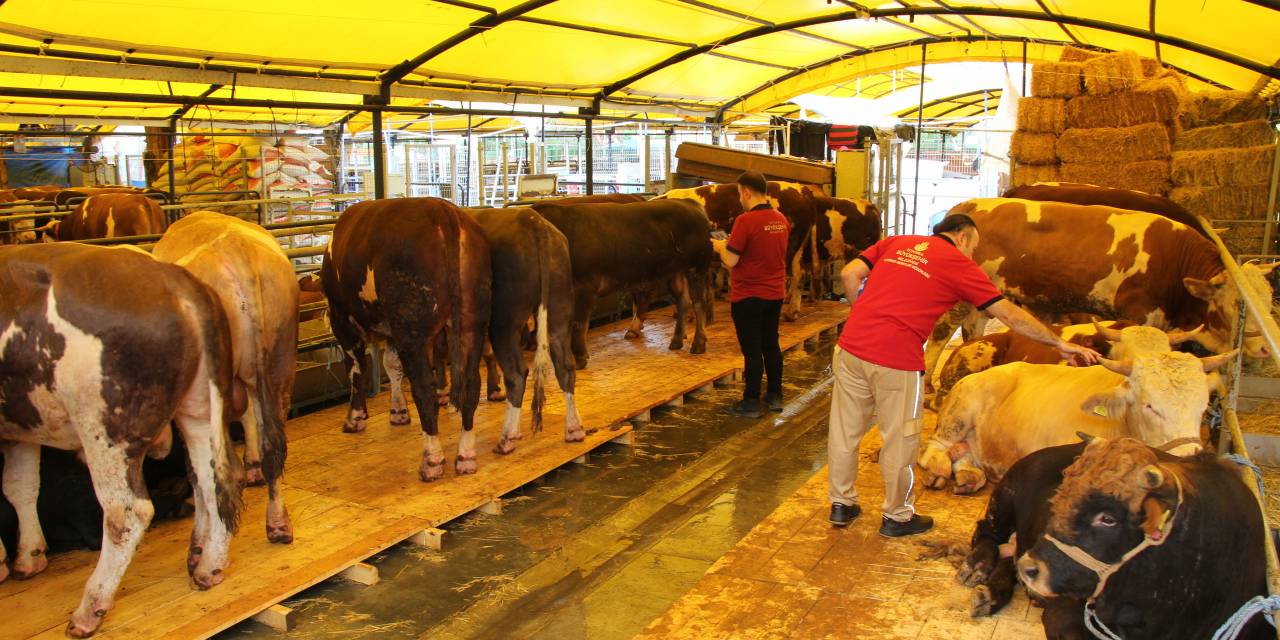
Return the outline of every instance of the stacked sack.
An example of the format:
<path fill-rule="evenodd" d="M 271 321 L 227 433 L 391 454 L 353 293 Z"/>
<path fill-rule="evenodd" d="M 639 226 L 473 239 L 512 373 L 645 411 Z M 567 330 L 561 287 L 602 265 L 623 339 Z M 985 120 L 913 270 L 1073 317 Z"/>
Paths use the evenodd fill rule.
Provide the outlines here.
<path fill-rule="evenodd" d="M 1272 163 L 1275 153 L 1274 135 L 1267 121 L 1267 106 L 1256 95 L 1237 91 L 1210 91 L 1197 94 L 1185 104 L 1178 118 L 1181 128 L 1174 142 L 1171 199 L 1193 212 L 1212 220 L 1262 220 L 1266 212 Z M 1226 223 L 1229 230 L 1221 234 L 1232 253 L 1257 253 L 1260 248 L 1260 225 Z"/>
<path fill-rule="evenodd" d="M 305 139 L 292 137 L 274 138 L 191 136 L 173 146 L 174 187 L 177 194 L 192 194 L 204 192 L 253 190 L 267 196 L 273 191 L 303 191 L 311 195 L 326 195 L 334 192 L 333 174 L 327 166 L 329 157 L 326 152 L 308 144 Z M 154 188 L 168 191 L 169 177 L 167 170 L 152 183 Z M 188 196 L 185 201 L 216 201 L 226 199 L 222 196 Z"/>

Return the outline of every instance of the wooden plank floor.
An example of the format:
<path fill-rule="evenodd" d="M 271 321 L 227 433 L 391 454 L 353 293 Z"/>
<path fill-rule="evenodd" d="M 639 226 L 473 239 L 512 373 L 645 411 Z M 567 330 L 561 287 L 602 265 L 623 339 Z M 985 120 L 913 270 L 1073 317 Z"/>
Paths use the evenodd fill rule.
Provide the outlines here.
<path fill-rule="evenodd" d="M 955 566 L 968 548 L 968 540 L 987 503 L 988 490 L 976 496 L 955 496 L 948 491 L 924 491 L 917 501 L 918 512 L 935 517 L 935 528 L 926 534 L 895 540 L 878 536 L 883 489 L 879 466 L 870 460 L 870 452 L 879 450 L 879 436 L 874 430 L 864 439 L 856 485 L 863 514 L 846 528 L 835 528 L 828 522 L 827 470 L 825 466 L 793 495 L 721 557 L 691 589 L 637 636 L 637 640 L 701 640 L 705 638 L 734 638 L 743 640 L 876 638 L 926 640 L 1006 640 L 1043 637 L 1039 609 L 1032 607 L 1023 590 L 1018 589 L 1012 602 L 995 616 L 975 619 L 968 615 L 971 591 L 955 581 Z M 926 433 L 932 430 L 935 414 L 926 411 Z"/>
<path fill-rule="evenodd" d="M 204 638 L 219 632 L 418 533 L 475 510 L 610 441 L 620 439 L 633 429 L 628 420 L 732 374 L 741 364 L 727 305 L 717 305 L 717 321 L 708 327 L 708 353 L 696 356 L 666 349 L 674 325 L 666 309 L 652 315 L 643 340 L 623 340 L 624 321 L 591 331 L 591 367 L 578 373 L 576 398 L 589 435 L 584 443 L 563 443 L 563 402 L 553 382 L 549 391 L 544 433 L 532 438 L 525 410 L 524 438 L 516 452 L 502 458 L 490 452 L 500 431 L 505 403 L 481 403 L 476 418 L 479 473 L 423 484 L 416 478 L 422 442 L 415 412 L 413 425 L 393 428 L 388 422 L 388 393 L 370 399 L 368 429 L 362 434 L 340 433 L 346 406 L 334 407 L 292 420 L 288 425 L 289 451 L 284 490 L 296 533 L 293 545 L 269 545 L 264 536 L 265 488 L 247 488 L 240 532 L 235 537 L 226 581 L 208 592 L 192 591 L 184 566 L 191 528 L 190 519 L 160 523 L 146 534 L 98 636 L 109 638 Z M 5 612 L 0 638 L 60 637 L 98 555 L 94 552 L 74 552 L 52 556 L 48 570 L 31 580 L 0 582 L 0 611 Z M 807 305 L 799 321 L 781 325 L 783 349 L 793 348 L 843 322 L 848 308 L 834 303 Z M 456 446 L 460 425 L 456 411 L 441 412 L 441 433 L 448 458 Z"/>

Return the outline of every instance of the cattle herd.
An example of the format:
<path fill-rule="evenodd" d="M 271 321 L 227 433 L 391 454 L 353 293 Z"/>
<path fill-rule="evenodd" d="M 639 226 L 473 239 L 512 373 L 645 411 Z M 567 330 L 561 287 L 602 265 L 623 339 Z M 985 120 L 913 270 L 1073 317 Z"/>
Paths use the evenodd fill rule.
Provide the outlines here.
<path fill-rule="evenodd" d="M 709 237 L 742 213 L 734 184 L 674 190 L 650 201 L 633 195 L 570 198 L 502 209 L 463 209 L 435 197 L 376 200 L 353 204 L 338 218 L 319 273 L 300 281 L 276 239 L 256 224 L 213 212 L 194 212 L 168 226 L 156 202 L 135 189 L 15 190 L 0 199 L 75 205 L 60 221 L 16 220 L 0 230 L 0 315 L 0 447 L 4 456 L 3 491 L 18 517 L 13 576 L 28 579 L 48 566 L 38 503 L 43 446 L 80 452 L 102 511 L 101 555 L 67 630 L 80 638 L 97 631 L 154 510 L 142 469 L 148 458 L 164 458 L 181 443 L 189 460 L 194 523 L 187 563 L 193 586 L 204 590 L 222 582 L 245 483 L 267 485 L 266 533 L 270 542 L 292 543 L 293 531 L 280 485 L 287 454 L 285 426 L 295 368 L 299 307 L 322 299 L 352 385 L 342 432 L 367 429 L 368 347 L 380 344 L 391 385 L 390 424 L 411 422 L 402 382 L 407 377 L 423 433 L 419 479 L 432 483 L 447 474 L 437 419 L 442 398 L 459 409 L 463 429 L 451 465 L 456 475 L 476 472 L 474 415 L 480 400 L 480 363 L 490 359 L 490 401 L 503 399 L 495 383 L 499 369 L 508 406 L 494 452 L 509 454 L 521 439 L 521 411 L 531 370 L 533 432 L 540 431 L 547 384 L 554 375 L 565 401 L 564 441 L 581 441 L 586 433 L 575 403 L 575 372 L 589 364 L 586 336 L 596 298 L 612 291 L 631 293 L 634 307 L 628 337 L 639 336 L 652 295 L 665 287 L 678 309 L 670 349 L 683 349 L 692 310 L 691 354 L 705 352 L 717 266 Z M 1266 591 L 1260 574 L 1263 526 L 1251 498 L 1233 472 L 1202 449 L 1200 425 L 1221 365 L 1233 357 L 1239 301 L 1215 249 L 1190 214 L 1160 197 L 1081 185 L 1036 185 L 996 199 L 973 199 L 952 210 L 975 218 L 982 236 L 974 258 L 1010 298 L 1045 316 L 1088 321 L 1054 326 L 1063 337 L 1105 353 L 1100 367 L 1066 367 L 1055 351 L 1008 333 L 985 335 L 978 313 L 960 308 L 942 319 L 928 350 L 931 371 L 958 324 L 973 338 L 953 351 L 938 373 L 938 429 L 919 462 L 929 486 L 969 494 L 998 479 L 960 575 L 974 589 L 973 614 L 990 614 L 1007 603 L 1019 578 L 1047 605 L 1045 623 L 1050 637 L 1080 637 L 1085 612 L 1129 638 L 1178 636 L 1168 626 L 1193 613 L 1219 623 L 1247 598 Z M 827 273 L 880 238 L 880 213 L 867 201 L 832 198 L 806 185 L 770 182 L 768 197 L 791 223 L 786 314 L 795 318 L 805 276 L 814 297 L 832 293 Z M 1196 582 L 1178 606 L 1141 591 L 1139 583 L 1175 584 L 1187 570 L 1177 562 L 1196 563 Z M 150 254 L 140 249 L 50 241 L 161 233 Z M 1209 562 L 1207 544 L 1227 545 L 1251 563 L 1247 572 Z M 1269 300 L 1268 267 L 1244 265 L 1250 286 Z M 1243 326 L 1247 356 L 1268 355 L 1252 323 Z M 244 430 L 241 456 L 229 436 L 232 421 Z M 1193 342 L 1210 353 L 1198 356 L 1177 349 Z M 11 572 L 0 544 L 0 581 Z"/>

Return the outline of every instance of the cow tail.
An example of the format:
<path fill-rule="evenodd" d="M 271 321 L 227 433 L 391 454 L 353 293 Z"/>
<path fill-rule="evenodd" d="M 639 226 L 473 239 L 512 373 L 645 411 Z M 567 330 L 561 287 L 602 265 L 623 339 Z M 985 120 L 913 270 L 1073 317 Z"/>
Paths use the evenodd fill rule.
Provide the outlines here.
<path fill-rule="evenodd" d="M 219 517 L 229 531 L 236 531 L 242 506 L 243 468 L 231 445 L 228 427 L 231 417 L 230 399 L 234 377 L 229 323 L 226 314 L 213 291 L 192 277 L 194 287 L 209 318 L 208 322 L 198 321 L 202 332 L 201 345 L 209 379 L 209 402 L 213 452 L 215 493 Z"/>
<path fill-rule="evenodd" d="M 542 427 L 542 413 L 545 401 L 545 391 L 552 368 L 552 363 L 549 352 L 549 326 L 548 311 L 551 265 L 545 230 L 535 228 L 534 234 L 538 255 L 540 282 L 540 292 L 536 315 L 536 348 L 533 363 L 532 427 L 535 434 L 540 432 Z"/>
<path fill-rule="evenodd" d="M 451 274 L 448 278 L 447 293 L 450 303 L 450 318 L 446 336 L 450 363 L 450 402 L 457 409 L 462 410 L 463 391 L 469 382 L 467 375 L 468 367 L 464 360 L 462 335 L 463 327 L 462 293 L 463 263 L 463 243 L 472 240 L 466 236 L 467 231 L 461 219 L 466 213 L 455 207 L 449 209 L 444 225 L 453 227 L 452 237 L 457 238 L 457 242 L 444 242 L 446 259 Z M 480 358 L 484 344 L 480 344 L 480 353 L 466 355 Z"/>
<path fill-rule="evenodd" d="M 255 269 L 254 292 L 259 322 L 252 323 L 253 343 L 258 350 L 258 362 L 255 368 L 257 381 L 255 392 L 262 411 L 262 419 L 258 421 L 262 473 L 268 483 L 269 489 L 273 492 L 278 490 L 274 485 L 276 479 L 282 477 L 287 451 L 287 440 L 285 436 L 285 425 L 279 411 L 287 391 L 275 388 L 272 365 L 275 361 L 272 345 L 265 344 L 261 329 L 266 317 L 266 307 L 262 294 L 263 288 L 260 274 Z M 296 349 L 296 339 L 285 344 L 277 344 L 276 348 Z M 292 326 L 298 326 L 295 319 Z"/>

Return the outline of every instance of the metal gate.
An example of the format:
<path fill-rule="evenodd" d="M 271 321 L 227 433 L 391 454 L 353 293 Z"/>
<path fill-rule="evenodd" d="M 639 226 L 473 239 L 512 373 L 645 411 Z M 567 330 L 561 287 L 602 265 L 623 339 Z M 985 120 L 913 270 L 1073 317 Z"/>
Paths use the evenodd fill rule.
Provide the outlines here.
<path fill-rule="evenodd" d="M 424 140 L 403 140 L 405 195 L 409 197 L 437 197 L 447 199 L 460 204 L 459 172 L 458 167 L 458 150 L 455 145 L 439 144 L 432 144 Z"/>

